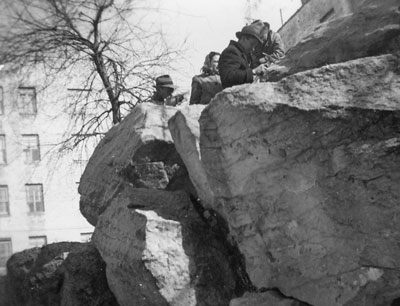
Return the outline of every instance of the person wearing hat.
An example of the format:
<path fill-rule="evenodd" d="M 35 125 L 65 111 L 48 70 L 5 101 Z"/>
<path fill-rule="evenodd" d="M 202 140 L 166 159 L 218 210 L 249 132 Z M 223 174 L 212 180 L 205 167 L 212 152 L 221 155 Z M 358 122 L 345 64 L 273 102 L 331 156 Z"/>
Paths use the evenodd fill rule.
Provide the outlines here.
<path fill-rule="evenodd" d="M 204 64 L 201 70 L 202 74 L 197 75 L 192 78 L 191 93 L 189 104 L 208 104 L 213 97 L 219 92 L 222 91 L 221 81 L 219 75 L 218 66 L 218 62 L 220 57 L 220 53 L 212 51 L 206 56 Z"/>
<path fill-rule="evenodd" d="M 230 41 L 229 45 L 221 54 L 219 62 L 219 68 L 222 87 L 225 88 L 237 85 L 253 82 L 253 75 L 263 75 L 266 71 L 266 67 L 262 64 L 252 69 L 251 66 L 251 54 L 255 48 L 262 44 L 262 36 L 265 30 L 265 26 L 262 21 L 258 21 L 244 27 L 241 31 L 236 33 L 237 41 Z"/>
<path fill-rule="evenodd" d="M 268 67 L 272 64 L 284 58 L 285 54 L 283 41 L 278 33 L 272 31 L 268 22 L 264 22 L 265 30 L 262 36 L 262 40 L 263 40 L 262 44 L 256 47 L 252 55 L 252 67 L 255 67 L 260 64 L 264 64 Z M 257 20 L 253 23 L 260 22 L 260 20 Z"/>
<path fill-rule="evenodd" d="M 166 105 L 175 106 L 180 103 L 184 99 L 183 95 L 172 96 L 172 94 L 176 88 L 176 87 L 173 83 L 171 77 L 168 75 L 164 75 L 157 77 L 155 80 L 156 83 L 155 88 L 156 89 L 150 102 L 159 105 Z"/>

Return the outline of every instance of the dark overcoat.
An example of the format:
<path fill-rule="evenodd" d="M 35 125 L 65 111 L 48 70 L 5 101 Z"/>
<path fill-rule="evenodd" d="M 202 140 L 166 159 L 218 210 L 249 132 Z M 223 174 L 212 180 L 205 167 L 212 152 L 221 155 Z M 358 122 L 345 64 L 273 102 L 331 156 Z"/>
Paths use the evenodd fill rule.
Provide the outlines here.
<path fill-rule="evenodd" d="M 208 104 L 213 97 L 219 92 L 222 91 L 220 76 L 217 74 L 201 74 L 203 75 L 194 76 L 192 80 L 191 93 L 189 104 Z"/>
<path fill-rule="evenodd" d="M 223 89 L 224 88 L 247 83 L 253 83 L 253 75 L 252 70 L 250 67 L 250 56 L 246 54 L 246 53 L 239 43 L 234 41 L 230 41 L 228 47 L 221 53 L 218 66 L 222 85 Z"/>

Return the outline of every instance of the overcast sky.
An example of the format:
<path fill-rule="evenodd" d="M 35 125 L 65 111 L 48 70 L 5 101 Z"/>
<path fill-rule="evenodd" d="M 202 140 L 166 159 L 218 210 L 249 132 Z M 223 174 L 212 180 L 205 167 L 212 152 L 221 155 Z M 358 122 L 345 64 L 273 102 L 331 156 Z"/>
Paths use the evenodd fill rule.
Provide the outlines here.
<path fill-rule="evenodd" d="M 249 16 L 254 19 L 261 19 L 270 23 L 272 30 L 277 31 L 282 24 L 281 17 L 281 11 L 283 21 L 286 21 L 301 5 L 301 0 L 160 0 L 159 4 L 162 14 L 160 21 L 163 30 L 172 42 L 178 44 L 187 38 L 186 44 L 187 50 L 187 61 L 180 62 L 176 67 L 179 72 L 169 72 L 174 80 L 180 91 L 185 91 L 190 89 L 192 76 L 198 74 L 203 63 L 205 55 L 211 51 L 216 51 L 221 52 L 228 44 L 230 40 L 236 40 L 235 33 L 240 30 L 246 23 L 246 17 Z M 249 10 L 249 1 L 253 4 Z"/>

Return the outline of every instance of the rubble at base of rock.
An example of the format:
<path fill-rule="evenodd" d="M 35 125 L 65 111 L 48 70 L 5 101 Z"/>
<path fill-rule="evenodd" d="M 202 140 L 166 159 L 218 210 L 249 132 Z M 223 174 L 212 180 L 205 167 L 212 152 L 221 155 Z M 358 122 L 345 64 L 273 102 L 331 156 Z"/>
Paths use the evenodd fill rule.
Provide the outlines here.
<path fill-rule="evenodd" d="M 113 294 L 108 287 L 105 272 L 105 264 L 96 248 L 90 243 L 80 243 L 62 242 L 48 245 L 41 248 L 29 249 L 13 255 L 9 260 L 7 264 L 8 273 L 6 277 L 6 284 L 7 306 L 22 306 L 26 305 L 55 306 L 61 305 L 70 306 L 119 306 Z"/>

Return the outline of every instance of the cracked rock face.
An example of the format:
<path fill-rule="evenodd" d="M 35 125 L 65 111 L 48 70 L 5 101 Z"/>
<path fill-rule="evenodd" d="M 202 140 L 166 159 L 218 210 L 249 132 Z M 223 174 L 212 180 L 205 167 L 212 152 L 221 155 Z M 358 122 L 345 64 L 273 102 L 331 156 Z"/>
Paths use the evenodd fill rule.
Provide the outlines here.
<path fill-rule="evenodd" d="M 272 306 L 270 305 L 277 306 L 308 306 L 308 304 L 303 303 L 290 298 L 284 297 L 280 292 L 268 291 L 269 292 L 257 293 L 245 293 L 241 298 L 234 299 L 230 302 L 229 306 Z"/>
<path fill-rule="evenodd" d="M 91 158 L 80 183 L 81 211 L 95 227 L 94 242 L 107 266 L 107 280 L 120 305 L 244 306 L 248 305 L 385 306 L 399 300 L 400 256 L 400 101 L 399 7 L 396 0 L 385 0 L 374 6 L 375 0 L 366 0 L 361 12 L 323 25 L 291 51 L 274 77 L 278 82 L 237 86 L 220 92 L 209 106 L 178 108 L 141 104 L 122 122 L 113 128 L 102 141 Z"/>
<path fill-rule="evenodd" d="M 359 58 L 396 52 L 400 47 L 400 15 L 399 2 L 396 0 L 384 0 L 380 1 L 372 0 L 365 0 L 360 7 L 360 11 L 321 24 L 288 51 L 285 58 L 276 66 L 271 67 L 265 79 L 269 81 L 277 81 L 288 75 L 307 70 L 320 67 L 325 65 L 343 62 Z"/>
<path fill-rule="evenodd" d="M 144 189 L 131 190 L 127 188 L 114 199 L 111 204 L 99 218 L 93 239 L 107 265 L 107 277 L 109 285 L 121 306 L 148 305 L 160 306 L 165 305 L 178 306 L 227 305 L 234 294 L 235 282 L 230 265 L 229 258 L 232 254 L 220 243 L 194 210 L 185 192 L 172 192 L 160 190 L 151 191 Z M 131 207 L 142 207 L 135 210 Z"/>
<path fill-rule="evenodd" d="M 174 108 L 151 105 L 140 105 L 124 121 L 110 131 L 100 144 L 91 158 L 80 183 L 81 209 L 87 218 L 96 223 L 93 241 L 106 263 L 107 280 L 112 291 L 121 306 L 145 305 L 204 306 L 226 306 L 239 289 L 233 269 L 236 252 L 224 240 L 215 233 L 205 221 L 201 211 L 197 211 L 189 199 L 188 193 L 196 199 L 196 192 L 193 188 L 185 167 L 173 143 L 168 128 L 168 120 L 178 111 L 189 121 L 198 121 L 202 108 Z"/>
<path fill-rule="evenodd" d="M 246 260 L 246 269 L 254 285 L 259 288 L 277 288 L 285 295 L 313 305 L 387 305 L 399 295 L 400 259 L 400 221 L 400 81 L 399 60 L 397 56 L 388 55 L 379 57 L 365 58 L 305 72 L 291 76 L 277 83 L 238 86 L 224 91 L 203 111 L 200 121 L 200 146 L 202 162 L 215 198 L 214 207 L 227 221 Z"/>
<path fill-rule="evenodd" d="M 148 103 L 144 103 L 139 106 L 119 124 L 113 127 L 102 140 L 96 148 L 82 176 L 78 190 L 81 196 L 80 201 L 80 211 L 92 225 L 96 225 L 98 216 L 107 208 L 111 201 L 118 193 L 125 182 L 134 187 L 141 188 L 171 190 L 186 190 L 191 193 L 195 193 L 187 174 L 186 169 L 173 143 L 168 127 L 168 121 L 178 110 L 174 107 L 163 107 Z"/>
<path fill-rule="evenodd" d="M 214 196 L 211 188 L 208 183 L 208 179 L 201 161 L 200 151 L 199 147 L 200 129 L 198 120 L 202 111 L 204 110 L 205 106 L 203 105 L 191 105 L 190 107 L 183 110 L 179 110 L 168 122 L 168 126 L 176 148 L 183 160 L 185 165 L 189 165 L 188 170 L 190 178 L 197 192 L 199 198 L 203 201 L 203 206 L 212 207 Z"/>

